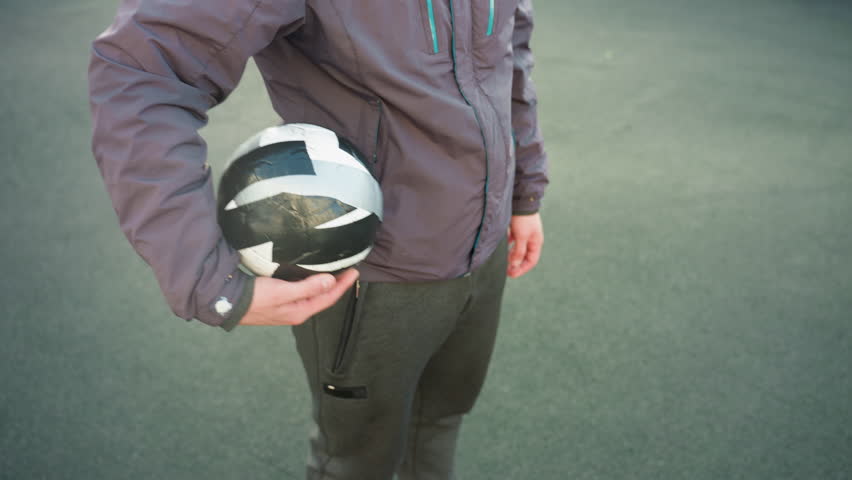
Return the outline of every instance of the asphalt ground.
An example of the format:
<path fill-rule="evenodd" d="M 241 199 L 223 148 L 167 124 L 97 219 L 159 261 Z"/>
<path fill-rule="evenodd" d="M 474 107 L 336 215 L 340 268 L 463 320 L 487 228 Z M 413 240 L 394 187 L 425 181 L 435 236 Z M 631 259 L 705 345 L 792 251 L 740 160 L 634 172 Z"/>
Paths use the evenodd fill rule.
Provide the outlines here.
<path fill-rule="evenodd" d="M 497 350 L 483 397 L 464 427 L 459 454 L 460 479 L 852 479 L 852 1 L 537 0 L 536 79 L 553 180 L 543 210 L 547 241 L 542 263 L 532 274 L 509 284 Z M 171 316 L 149 270 L 123 238 L 90 152 L 86 78 L 89 44 L 114 16 L 116 1 L 86 0 L 61 2 L 0 0 L 0 192 L 3 272 L 0 288 L 0 479 L 298 479 L 307 450 L 308 398 L 288 328 L 239 328 L 230 334 Z M 236 93 L 213 113 L 204 131 L 215 172 L 242 138 L 276 121 L 253 65 Z"/>

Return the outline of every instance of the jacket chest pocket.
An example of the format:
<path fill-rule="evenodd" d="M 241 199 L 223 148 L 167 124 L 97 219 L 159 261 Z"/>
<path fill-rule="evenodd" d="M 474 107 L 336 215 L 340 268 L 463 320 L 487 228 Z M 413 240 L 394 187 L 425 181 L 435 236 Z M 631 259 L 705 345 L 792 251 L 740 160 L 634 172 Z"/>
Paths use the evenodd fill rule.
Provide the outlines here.
<path fill-rule="evenodd" d="M 427 53 L 432 54 L 448 53 L 451 46 L 452 25 L 450 19 L 450 0 L 411 0 L 418 3 L 420 16 L 420 28 L 423 32 L 424 44 Z"/>
<path fill-rule="evenodd" d="M 503 43 L 510 42 L 515 9 L 517 8 L 518 0 L 411 0 L 419 3 L 421 29 L 423 33 L 425 47 L 428 53 L 433 54 L 448 53 L 452 47 L 453 35 L 469 35 L 473 38 L 475 48 L 480 49 L 488 43 Z"/>
<path fill-rule="evenodd" d="M 474 31 L 474 37 L 478 40 L 504 38 L 507 31 L 511 34 L 511 25 L 513 24 L 514 14 L 518 4 L 518 0 L 472 0 L 471 10 L 473 14 L 472 22 Z"/>
<path fill-rule="evenodd" d="M 359 65 L 359 71 L 369 77 L 388 70 L 388 62 L 403 72 L 417 71 L 424 60 L 429 62 L 428 56 L 437 53 L 449 55 L 452 27 L 450 19 L 450 0 L 308 0 L 308 16 L 301 33 L 302 47 L 310 56 L 325 55 L 327 62 L 338 66 Z"/>
<path fill-rule="evenodd" d="M 518 4 L 518 0 L 475 0 L 476 4 L 472 10 L 474 15 L 473 24 L 473 55 L 478 69 L 477 76 L 481 79 L 488 76 L 495 71 L 503 72 L 511 65 L 512 49 L 512 42 L 515 14 Z"/>

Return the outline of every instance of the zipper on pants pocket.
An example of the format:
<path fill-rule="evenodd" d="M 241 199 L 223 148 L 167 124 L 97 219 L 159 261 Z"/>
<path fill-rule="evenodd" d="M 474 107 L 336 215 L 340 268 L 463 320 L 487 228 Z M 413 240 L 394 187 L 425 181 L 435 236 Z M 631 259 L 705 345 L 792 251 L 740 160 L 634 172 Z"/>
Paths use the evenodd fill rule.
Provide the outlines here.
<path fill-rule="evenodd" d="M 341 373 L 346 355 L 352 342 L 352 336 L 355 322 L 357 317 L 361 286 L 360 280 L 356 280 L 354 287 L 354 293 L 347 306 L 338 344 L 331 370 L 332 374 L 337 374 Z"/>

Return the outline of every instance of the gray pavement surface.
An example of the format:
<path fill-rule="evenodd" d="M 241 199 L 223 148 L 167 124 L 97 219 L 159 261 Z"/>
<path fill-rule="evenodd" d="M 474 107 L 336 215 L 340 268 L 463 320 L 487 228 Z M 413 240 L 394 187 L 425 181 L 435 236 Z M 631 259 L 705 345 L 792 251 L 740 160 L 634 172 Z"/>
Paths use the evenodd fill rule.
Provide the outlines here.
<path fill-rule="evenodd" d="M 542 120 L 552 164 L 552 182 L 543 212 L 548 239 L 542 264 L 528 277 L 510 283 L 498 349 L 482 399 L 464 428 L 459 457 L 460 479 L 852 479 L 852 1 L 536 0 L 538 24 L 534 43 Z M 230 334 L 171 316 L 149 270 L 123 238 L 90 153 L 86 77 L 89 42 L 111 21 L 117 2 L 98 0 L 52 2 L 0 0 L 0 190 L 3 274 L 0 289 L 0 479 L 299 479 L 306 454 L 308 398 L 290 333 L 286 328 L 240 328 Z M 241 139 L 276 121 L 252 65 L 237 92 L 213 113 L 205 131 L 215 171 Z"/>

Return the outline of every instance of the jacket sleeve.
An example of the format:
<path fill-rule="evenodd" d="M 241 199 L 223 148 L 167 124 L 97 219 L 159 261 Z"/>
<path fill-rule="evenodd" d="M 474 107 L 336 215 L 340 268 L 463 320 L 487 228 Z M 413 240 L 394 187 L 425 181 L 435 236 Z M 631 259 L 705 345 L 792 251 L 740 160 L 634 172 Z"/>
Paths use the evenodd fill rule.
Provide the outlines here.
<path fill-rule="evenodd" d="M 513 37 L 514 65 L 512 91 L 512 126 L 515 145 L 516 167 L 513 197 L 513 214 L 529 214 L 537 212 L 548 181 L 547 172 L 547 158 L 544 150 L 543 141 L 537 118 L 537 99 L 531 76 L 534 63 L 530 43 L 533 27 L 533 17 L 532 0 L 521 0 L 515 13 L 515 23 Z"/>
<path fill-rule="evenodd" d="M 218 225 L 210 168 L 206 161 L 206 145 L 197 130 L 207 123 L 207 110 L 224 101 L 238 83 L 248 59 L 273 41 L 275 36 L 299 27 L 304 17 L 304 0 L 203 0 L 123 0 L 113 24 L 93 42 L 89 70 L 89 91 L 93 125 L 92 150 L 123 232 L 138 254 L 150 265 L 173 313 L 186 320 L 194 319 L 229 330 L 235 327 L 249 306 L 253 289 L 253 278 L 238 269 L 239 256 L 224 240 Z"/>

